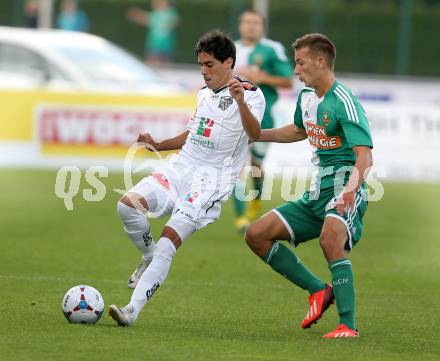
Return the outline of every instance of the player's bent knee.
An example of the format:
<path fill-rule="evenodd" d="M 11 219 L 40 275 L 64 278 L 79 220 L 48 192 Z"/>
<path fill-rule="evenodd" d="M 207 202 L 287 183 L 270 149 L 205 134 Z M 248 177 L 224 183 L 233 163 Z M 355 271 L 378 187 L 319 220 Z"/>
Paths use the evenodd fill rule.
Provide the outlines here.
<path fill-rule="evenodd" d="M 272 247 L 274 242 L 266 237 L 264 232 L 262 232 L 262 228 L 255 226 L 254 227 L 251 225 L 246 232 L 245 239 L 250 249 L 257 255 L 261 257 L 265 257 L 268 253 Z"/>
<path fill-rule="evenodd" d="M 168 226 L 165 226 L 161 234 L 161 237 L 165 237 L 169 239 L 173 244 L 176 249 L 177 249 L 181 246 L 182 242 L 182 240 L 180 236 L 176 230 Z"/>
<path fill-rule="evenodd" d="M 320 244 L 321 248 L 325 251 L 327 250 L 331 250 L 335 245 L 334 238 L 332 234 L 329 233 L 331 232 L 322 232 L 319 239 Z"/>
<path fill-rule="evenodd" d="M 245 240 L 249 247 L 250 245 L 250 248 L 255 241 L 256 235 L 254 230 L 254 226 L 252 225 L 250 225 L 246 231 L 245 236 Z"/>
<path fill-rule="evenodd" d="M 344 238 L 338 237 L 338 235 L 332 232 L 325 231 L 321 233 L 319 240 L 321 247 L 325 256 L 328 261 L 333 261 L 337 259 L 343 258 L 345 254 L 344 247 L 344 242 L 345 244 Z"/>
<path fill-rule="evenodd" d="M 130 199 L 127 195 L 122 196 L 120 199 L 119 198 L 118 204 L 120 203 L 125 204 L 125 205 L 133 208 L 133 206 Z"/>
<path fill-rule="evenodd" d="M 188 239 L 190 235 L 194 233 L 197 229 L 195 223 L 191 220 L 179 213 L 176 213 L 175 212 L 165 225 L 163 234 L 161 235 L 170 239 L 171 239 L 174 244 L 177 248 L 186 240 Z"/>
<path fill-rule="evenodd" d="M 257 251 L 260 247 L 261 244 L 263 240 L 261 237 L 260 233 L 257 226 L 255 224 L 251 224 L 253 225 L 250 225 L 246 232 L 245 236 L 245 240 L 247 244 L 253 251 Z"/>
<path fill-rule="evenodd" d="M 147 201 L 143 197 L 136 193 L 126 193 L 126 194 L 122 196 L 118 203 L 118 204 L 121 203 L 129 207 L 137 209 L 143 212 L 145 212 L 149 209 Z"/>

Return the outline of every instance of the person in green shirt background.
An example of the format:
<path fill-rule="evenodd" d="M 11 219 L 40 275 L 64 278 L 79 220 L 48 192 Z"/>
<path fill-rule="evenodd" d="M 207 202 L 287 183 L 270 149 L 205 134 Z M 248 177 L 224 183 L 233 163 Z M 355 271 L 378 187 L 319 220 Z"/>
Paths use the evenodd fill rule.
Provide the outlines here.
<path fill-rule="evenodd" d="M 171 62 L 175 44 L 175 30 L 179 23 L 179 16 L 177 11 L 168 0 L 152 0 L 152 10 L 149 12 L 136 7 L 130 8 L 127 13 L 127 18 L 131 21 L 140 25 L 146 26 L 148 30 L 146 38 L 145 50 L 146 61 L 151 64 L 158 65 Z"/>
<path fill-rule="evenodd" d="M 274 128 L 272 109 L 278 98 L 278 88 L 291 88 L 293 84 L 293 73 L 291 64 L 282 44 L 264 37 L 266 30 L 266 18 L 260 13 L 253 10 L 247 10 L 240 15 L 239 24 L 240 39 L 235 42 L 237 54 L 236 69 L 237 75 L 253 82 L 259 86 L 266 98 L 266 110 L 260 128 L 265 129 Z M 246 203 L 238 198 L 244 193 L 245 180 L 239 181 L 233 197 L 236 216 L 236 226 L 239 231 L 243 232 L 247 227 L 259 214 L 261 207 L 261 194 L 263 182 L 262 164 L 268 148 L 268 143 L 256 143 L 251 145 L 251 164 L 261 170 L 261 177 L 252 177 L 255 189 L 259 192 L 257 198 L 251 201 L 246 210 Z"/>
<path fill-rule="evenodd" d="M 77 0 L 63 0 L 60 5 L 60 11 L 57 17 L 56 22 L 57 28 L 62 30 L 75 31 L 85 32 L 89 30 L 89 21 L 87 15 L 83 10 L 79 9 L 79 5 Z"/>

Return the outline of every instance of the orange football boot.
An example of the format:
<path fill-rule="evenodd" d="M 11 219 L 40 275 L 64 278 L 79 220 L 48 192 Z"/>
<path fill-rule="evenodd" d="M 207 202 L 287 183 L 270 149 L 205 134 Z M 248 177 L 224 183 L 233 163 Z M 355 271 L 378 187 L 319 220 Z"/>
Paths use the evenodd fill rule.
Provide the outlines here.
<path fill-rule="evenodd" d="M 332 286 L 326 284 L 325 288 L 313 294 L 308 297 L 310 306 L 307 314 L 303 321 L 302 320 L 301 327 L 304 329 L 311 327 L 315 323 L 321 318 L 324 312 L 328 309 L 330 305 L 334 303 L 334 297 L 333 290 Z"/>
<path fill-rule="evenodd" d="M 340 324 L 335 330 L 328 333 L 323 336 L 323 338 L 338 338 L 355 337 L 359 337 L 359 331 L 348 328 L 345 324 Z"/>

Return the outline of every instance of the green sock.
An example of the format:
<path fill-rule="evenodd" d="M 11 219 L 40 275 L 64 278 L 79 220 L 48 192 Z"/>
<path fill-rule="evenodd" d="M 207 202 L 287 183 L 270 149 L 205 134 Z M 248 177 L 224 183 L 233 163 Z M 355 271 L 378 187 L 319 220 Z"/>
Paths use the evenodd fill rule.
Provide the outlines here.
<path fill-rule="evenodd" d="M 276 271 L 293 283 L 305 290 L 308 290 L 310 294 L 314 293 L 325 288 L 325 284 L 305 267 L 294 253 L 287 247 L 277 241 L 266 256 L 261 258 Z"/>
<path fill-rule="evenodd" d="M 244 196 L 245 189 L 246 185 L 245 181 L 241 180 L 239 180 L 236 185 L 233 192 L 232 191 L 232 196 L 235 213 L 237 218 L 242 216 L 245 214 L 246 208 L 246 202 L 238 199 L 237 198 L 235 194 L 237 192 L 238 195 L 242 197 Z"/>
<path fill-rule="evenodd" d="M 332 278 L 333 290 L 340 319 L 340 323 L 341 323 L 347 326 L 351 329 L 356 329 L 355 320 L 355 300 L 354 283 L 351 260 L 345 259 L 337 260 L 329 263 L 329 268 L 332 274 Z"/>

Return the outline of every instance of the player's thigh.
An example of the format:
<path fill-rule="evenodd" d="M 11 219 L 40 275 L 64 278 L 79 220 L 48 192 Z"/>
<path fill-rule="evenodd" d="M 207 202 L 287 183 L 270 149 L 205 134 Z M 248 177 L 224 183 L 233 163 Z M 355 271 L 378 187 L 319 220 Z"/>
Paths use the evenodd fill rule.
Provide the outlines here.
<path fill-rule="evenodd" d="M 320 218 L 312 214 L 302 199 L 292 202 L 288 202 L 278 207 L 273 210 L 285 225 L 288 231 L 291 243 L 296 246 L 300 243 L 305 242 L 318 237 L 320 234 L 323 222 Z"/>
<path fill-rule="evenodd" d="M 181 239 L 184 242 L 193 233 L 203 228 L 220 218 L 221 210 L 221 206 L 227 195 L 216 190 L 212 191 L 190 190 L 178 196 L 171 217 L 167 224 L 167 225 L 175 230 Z"/>
<path fill-rule="evenodd" d="M 277 213 L 272 210 L 265 214 L 249 226 L 249 227 L 246 233 L 246 240 L 248 244 L 256 244 L 261 242 L 281 240 L 289 240 L 291 239 L 289 231 L 285 224 L 282 220 Z"/>
<path fill-rule="evenodd" d="M 364 226 L 364 216 L 366 212 L 368 206 L 368 202 L 366 199 L 366 193 L 364 189 L 360 189 L 355 196 L 355 206 L 350 212 L 346 212 L 342 215 L 337 212 L 336 209 L 335 199 L 331 200 L 326 207 L 325 219 L 330 218 L 338 219 L 345 227 L 347 239 L 344 245 L 344 248 L 349 251 L 360 241 L 362 234 Z"/>
<path fill-rule="evenodd" d="M 343 258 L 345 254 L 344 250 L 344 246 L 348 239 L 347 230 L 345 223 L 341 222 L 341 220 L 333 217 L 326 217 L 321 231 L 320 238 L 320 244 L 325 256 L 328 261 L 333 261 L 337 259 Z"/>
<path fill-rule="evenodd" d="M 170 213 L 174 206 L 176 200 L 176 196 L 166 176 L 161 173 L 152 173 L 152 174 L 144 178 L 125 194 L 129 196 L 133 194 L 142 196 L 141 203 L 146 202 L 148 210 L 148 216 L 152 218 L 158 218 Z"/>

